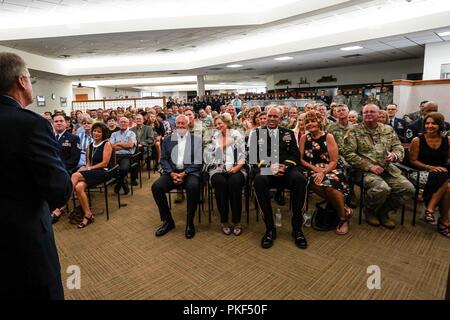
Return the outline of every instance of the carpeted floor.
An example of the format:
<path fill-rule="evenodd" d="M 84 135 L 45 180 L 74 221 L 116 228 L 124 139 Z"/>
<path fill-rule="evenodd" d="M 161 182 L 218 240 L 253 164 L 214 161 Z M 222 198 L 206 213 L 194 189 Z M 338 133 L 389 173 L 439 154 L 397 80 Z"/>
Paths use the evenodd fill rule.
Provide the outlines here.
<path fill-rule="evenodd" d="M 128 195 L 121 198 L 127 206 L 118 210 L 115 194 L 110 196 L 110 221 L 105 220 L 103 194 L 93 195 L 95 222 L 81 230 L 70 224 L 66 215 L 54 226 L 61 264 L 62 277 L 64 286 L 68 277 L 67 268 L 72 265 L 80 266 L 81 273 L 81 289 L 65 289 L 66 299 L 295 299 L 444 299 L 450 259 L 450 241 L 436 232 L 436 227 L 419 222 L 415 227 L 411 227 L 411 210 L 407 211 L 405 225 L 392 230 L 357 224 L 356 210 L 348 236 L 338 236 L 331 232 L 318 232 L 305 227 L 309 246 L 307 250 L 300 250 L 295 246 L 291 237 L 290 218 L 287 205 L 281 208 L 283 215 L 283 226 L 278 229 L 278 236 L 272 249 L 265 250 L 260 247 L 260 240 L 265 230 L 263 221 L 256 222 L 255 211 L 251 205 L 250 222 L 240 237 L 222 235 L 219 225 L 217 207 L 213 214 L 213 221 L 209 225 L 206 211 L 203 215 L 201 224 L 196 220 L 197 233 L 194 239 L 188 241 L 184 236 L 186 202 L 172 205 L 176 229 L 157 239 L 153 233 L 160 224 L 158 210 L 151 194 L 150 185 L 158 175 L 153 175 L 149 181 L 144 173 L 142 189 L 137 188 L 133 196 Z M 378 265 L 381 271 L 381 289 L 369 290 L 367 286 L 368 275 L 367 268 L 372 265 Z M 395 218 L 400 221 L 400 211 Z"/>

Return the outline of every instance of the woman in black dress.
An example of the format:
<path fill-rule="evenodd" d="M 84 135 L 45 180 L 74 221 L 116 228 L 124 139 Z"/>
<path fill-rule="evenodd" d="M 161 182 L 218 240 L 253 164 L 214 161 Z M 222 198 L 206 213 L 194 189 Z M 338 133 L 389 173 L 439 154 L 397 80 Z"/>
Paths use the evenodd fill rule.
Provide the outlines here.
<path fill-rule="evenodd" d="M 419 173 L 419 188 L 424 189 L 423 196 L 425 204 L 425 209 L 424 220 L 429 223 L 435 223 L 434 211 L 439 207 L 440 214 L 440 218 L 437 223 L 438 232 L 446 237 L 450 237 L 449 221 L 450 201 L 450 177 L 449 173 L 450 163 L 450 137 L 444 136 L 445 128 L 445 122 L 442 114 L 435 112 L 431 112 L 424 118 L 423 125 L 423 134 L 413 139 L 410 146 L 410 164 L 422 171 L 411 174 L 410 179 L 415 182 Z"/>
<path fill-rule="evenodd" d="M 109 132 L 107 127 L 101 123 L 95 123 L 92 127 L 93 143 L 91 143 L 87 149 L 86 158 L 86 166 L 80 168 L 77 172 L 72 175 L 72 184 L 84 213 L 84 219 L 78 226 L 78 228 L 83 228 L 94 221 L 94 217 L 89 205 L 88 197 L 86 193 L 86 189 L 96 185 L 106 180 L 108 167 L 109 167 L 112 154 L 112 147 L 108 139 Z"/>
<path fill-rule="evenodd" d="M 350 189 L 343 172 L 338 163 L 338 147 L 333 135 L 323 131 L 323 116 L 317 111 L 310 111 L 306 113 L 304 121 L 307 133 L 301 136 L 299 146 L 301 157 L 301 165 L 310 170 L 309 187 L 320 196 L 330 202 L 337 212 L 340 219 L 340 222 L 336 229 L 336 234 L 341 235 L 347 234 L 349 229 L 348 222 L 353 210 L 345 206 L 345 200 L 349 193 Z"/>

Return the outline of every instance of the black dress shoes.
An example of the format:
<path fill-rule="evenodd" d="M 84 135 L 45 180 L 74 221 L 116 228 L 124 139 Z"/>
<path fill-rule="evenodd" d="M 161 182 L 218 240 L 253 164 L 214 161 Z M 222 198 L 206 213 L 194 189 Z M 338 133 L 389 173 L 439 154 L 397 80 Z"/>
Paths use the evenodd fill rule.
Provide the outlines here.
<path fill-rule="evenodd" d="M 158 237 L 162 236 L 169 232 L 171 230 L 175 228 L 175 225 L 173 221 L 171 222 L 164 222 L 163 225 L 156 230 L 155 235 Z"/>
<path fill-rule="evenodd" d="M 187 224 L 186 226 L 185 237 L 188 239 L 192 239 L 195 235 L 195 228 L 193 224 Z"/>
<path fill-rule="evenodd" d="M 262 248 L 267 249 L 273 246 L 273 241 L 274 240 L 276 239 L 276 230 L 274 229 L 272 230 L 268 230 L 264 235 L 261 241 L 261 244 Z"/>
<path fill-rule="evenodd" d="M 307 242 L 306 238 L 303 233 L 302 231 L 295 231 L 294 230 L 293 235 L 295 242 L 296 246 L 300 248 L 301 249 L 306 249 L 307 247 Z"/>

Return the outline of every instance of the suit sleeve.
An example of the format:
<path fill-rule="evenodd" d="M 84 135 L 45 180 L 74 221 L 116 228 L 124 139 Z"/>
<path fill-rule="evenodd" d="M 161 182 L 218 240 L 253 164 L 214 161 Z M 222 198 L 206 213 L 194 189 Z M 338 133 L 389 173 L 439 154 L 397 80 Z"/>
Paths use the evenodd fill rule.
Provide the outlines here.
<path fill-rule="evenodd" d="M 27 151 L 26 155 L 29 168 L 31 168 L 33 182 L 37 186 L 36 191 L 42 198 L 46 200 L 51 210 L 61 207 L 66 204 L 69 199 L 72 192 L 72 183 L 63 163 L 58 154 L 58 150 L 56 142 L 53 136 L 52 130 L 49 122 L 43 118 L 38 118 L 35 122 L 35 126 L 32 128 L 29 140 L 27 142 Z"/>
<path fill-rule="evenodd" d="M 67 169 L 71 170 L 76 168 L 80 159 L 81 154 L 80 143 L 80 139 L 78 136 L 74 136 L 71 146 L 71 152 L 70 157 L 67 161 L 67 165 L 68 167 Z"/>
<path fill-rule="evenodd" d="M 143 141 L 141 141 L 141 143 L 143 146 L 147 146 L 149 147 L 153 146 L 154 142 L 154 134 L 153 129 L 149 126 L 148 126 L 146 131 L 146 135 Z"/>
<path fill-rule="evenodd" d="M 193 147 L 194 155 L 194 163 L 187 166 L 185 170 L 186 174 L 193 173 L 201 172 L 202 171 L 203 161 L 202 163 L 203 155 L 203 145 L 202 138 L 196 135 L 193 135 L 194 143 Z M 186 151 L 188 150 L 186 147 Z"/>
<path fill-rule="evenodd" d="M 174 167 L 172 166 L 171 155 L 170 143 L 171 138 L 170 136 L 163 140 L 161 148 L 161 157 L 160 164 L 161 162 L 161 167 L 165 173 L 170 173 L 173 171 Z"/>

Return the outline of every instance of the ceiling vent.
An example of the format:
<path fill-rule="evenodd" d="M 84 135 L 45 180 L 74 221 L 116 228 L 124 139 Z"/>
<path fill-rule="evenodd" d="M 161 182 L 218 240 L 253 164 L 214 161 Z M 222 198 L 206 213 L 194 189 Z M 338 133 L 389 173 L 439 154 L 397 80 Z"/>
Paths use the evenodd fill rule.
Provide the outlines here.
<path fill-rule="evenodd" d="M 162 48 L 155 51 L 158 52 L 170 52 L 174 50 L 166 48 Z"/>
<path fill-rule="evenodd" d="M 71 55 L 63 54 L 61 55 L 59 55 L 58 58 L 64 58 L 65 59 L 71 57 Z"/>
<path fill-rule="evenodd" d="M 218 67 L 215 67 L 207 69 L 210 70 L 215 71 L 218 70 L 223 70 L 223 68 Z"/>
<path fill-rule="evenodd" d="M 246 69 L 241 69 L 241 71 L 252 71 L 257 69 L 254 68 L 244 68 Z"/>
<path fill-rule="evenodd" d="M 352 55 L 341 56 L 344 58 L 353 58 L 360 57 L 363 55 L 359 54 L 350 54 Z"/>

